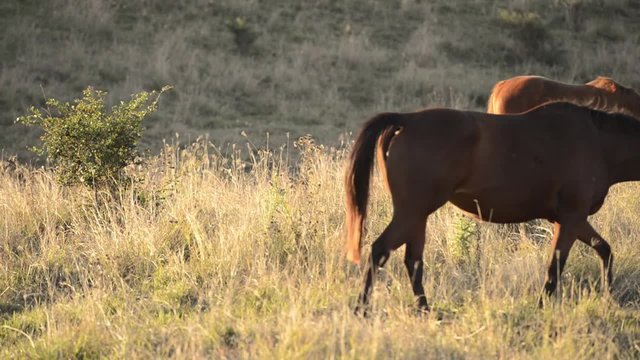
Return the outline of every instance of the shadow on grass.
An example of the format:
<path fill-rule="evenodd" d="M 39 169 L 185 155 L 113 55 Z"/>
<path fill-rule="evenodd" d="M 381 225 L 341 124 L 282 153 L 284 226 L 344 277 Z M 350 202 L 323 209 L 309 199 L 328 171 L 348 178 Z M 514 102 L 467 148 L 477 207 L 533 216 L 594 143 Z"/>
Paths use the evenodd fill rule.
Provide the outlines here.
<path fill-rule="evenodd" d="M 17 304 L 4 303 L 0 303 L 0 318 L 13 315 L 24 310 L 24 306 Z"/>
<path fill-rule="evenodd" d="M 640 268 L 636 269 L 621 269 L 618 271 L 614 272 L 614 277 L 612 294 L 612 298 L 621 306 L 633 305 L 640 306 Z"/>

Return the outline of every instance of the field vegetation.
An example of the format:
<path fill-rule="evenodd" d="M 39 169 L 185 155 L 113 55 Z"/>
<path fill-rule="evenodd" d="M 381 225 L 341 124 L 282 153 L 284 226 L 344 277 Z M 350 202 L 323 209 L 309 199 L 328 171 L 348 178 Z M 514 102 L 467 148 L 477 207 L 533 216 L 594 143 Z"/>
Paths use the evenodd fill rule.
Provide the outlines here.
<path fill-rule="evenodd" d="M 318 0 L 293 3 L 281 0 L 195 0 L 186 4 L 168 0 L 120 1 L 94 0 L 5 0 L 0 5 L 0 146 L 7 153 L 30 157 L 25 148 L 33 145 L 38 133 L 13 122 L 32 105 L 43 105 L 46 97 L 66 101 L 77 97 L 88 86 L 109 92 L 111 102 L 142 90 L 158 90 L 167 83 L 175 88 L 163 101 L 163 110 L 147 123 L 143 143 L 155 151 L 177 132 L 185 139 L 207 134 L 218 144 L 245 141 L 239 134 L 244 130 L 263 145 L 268 131 L 272 140 L 282 144 L 288 132 L 292 138 L 311 133 L 322 144 L 338 145 L 339 135 L 350 132 L 373 113 L 390 110 L 411 111 L 427 106 L 451 106 L 467 109 L 484 109 L 492 85 L 500 79 L 521 74 L 537 74 L 572 82 L 584 82 L 605 74 L 640 89 L 640 73 L 636 64 L 640 54 L 640 4 L 631 0 L 529 0 L 514 1 L 472 0 L 358 0 L 350 1 Z"/>
<path fill-rule="evenodd" d="M 346 262 L 343 251 L 343 172 L 352 138 L 350 133 L 369 116 L 381 111 L 409 111 L 430 105 L 482 110 L 493 82 L 513 75 L 531 73 L 581 83 L 601 74 L 639 89 L 640 4 L 630 0 L 426 1 L 322 0 L 294 3 L 276 0 L 168 1 L 7 1 L 0 2 L 0 145 L 4 150 L 0 165 L 0 358 L 385 358 L 631 359 L 640 357 L 639 183 L 614 186 L 604 207 L 590 222 L 612 245 L 615 257 L 613 295 L 600 294 L 599 261 L 591 248 L 575 244 L 556 296 L 543 310 L 536 307 L 549 254 L 549 239 L 534 236 L 524 241 L 510 227 L 464 222 L 456 209 L 446 205 L 429 218 L 425 256 L 425 288 L 434 312 L 429 316 L 416 316 L 401 249 L 394 253 L 376 285 L 372 314 L 367 320 L 351 315 L 362 282 L 363 268 Z M 45 106 L 45 97 L 71 101 L 90 85 L 108 92 L 107 102 L 115 103 L 143 90 L 159 90 L 168 83 L 174 87 L 161 98 L 157 111 L 144 121 L 143 147 L 151 148 L 147 156 L 126 168 L 119 186 L 102 189 L 79 184 L 63 185 L 50 165 L 41 167 L 25 147 L 38 145 L 38 131 L 13 122 L 32 105 Z M 391 214 L 390 199 L 376 177 L 373 185 L 365 246 L 387 225 Z M 545 224 L 535 233 L 548 235 L 551 227 Z"/>
<path fill-rule="evenodd" d="M 536 306 L 550 247 L 545 239 L 524 241 L 504 227 L 482 223 L 471 231 L 462 228 L 458 212 L 448 205 L 431 216 L 427 232 L 425 288 L 435 314 L 421 318 L 414 314 L 412 294 L 402 261 L 403 249 L 394 254 L 376 287 L 372 317 L 365 320 L 351 315 L 361 284 L 363 270 L 345 261 L 343 250 L 343 213 L 341 180 L 346 150 L 320 146 L 306 137 L 286 147 L 263 150 L 230 148 L 228 155 L 203 139 L 183 149 L 167 144 L 160 155 L 127 170 L 142 181 L 112 193 L 60 186 L 51 172 L 20 167 L 0 171 L 1 180 L 0 317 L 0 357 L 81 357 L 152 358 L 156 357 L 273 358 L 634 358 L 640 355 L 640 278 L 637 213 L 640 209 L 637 184 L 615 187 L 606 206 L 591 222 L 611 241 L 616 257 L 614 295 L 608 299 L 599 292 L 599 261 L 591 249 L 576 244 L 562 279 L 560 295 L 542 311 Z M 379 182 L 374 183 L 369 232 L 377 235 L 390 219 L 389 199 Z"/>

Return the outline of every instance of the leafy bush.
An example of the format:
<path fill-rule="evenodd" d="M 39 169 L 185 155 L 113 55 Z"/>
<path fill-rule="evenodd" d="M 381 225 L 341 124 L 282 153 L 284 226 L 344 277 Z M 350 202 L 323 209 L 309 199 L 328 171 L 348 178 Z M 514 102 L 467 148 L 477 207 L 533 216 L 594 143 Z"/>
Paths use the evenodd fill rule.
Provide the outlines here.
<path fill-rule="evenodd" d="M 453 236 L 450 240 L 449 246 L 450 248 L 450 253 L 453 257 L 455 259 L 459 261 L 469 261 L 471 257 L 472 245 L 473 240 L 477 241 L 479 236 L 477 222 L 463 215 L 458 215 L 455 220 L 453 231 Z"/>
<path fill-rule="evenodd" d="M 68 185 L 79 183 L 99 186 L 113 183 L 122 178 L 122 169 L 132 163 L 138 154 L 136 147 L 142 133 L 142 120 L 156 110 L 160 95 L 171 88 L 166 86 L 159 91 L 141 92 L 132 96 L 130 101 L 123 101 L 106 112 L 105 101 L 106 92 L 89 87 L 83 91 L 83 97 L 70 103 L 51 99 L 46 100 L 46 109 L 40 110 L 33 106 L 28 110 L 29 115 L 19 117 L 16 121 L 28 125 L 41 127 L 44 133 L 41 137 L 42 146 L 31 149 L 39 155 L 45 155 L 52 164 L 61 183 Z"/>

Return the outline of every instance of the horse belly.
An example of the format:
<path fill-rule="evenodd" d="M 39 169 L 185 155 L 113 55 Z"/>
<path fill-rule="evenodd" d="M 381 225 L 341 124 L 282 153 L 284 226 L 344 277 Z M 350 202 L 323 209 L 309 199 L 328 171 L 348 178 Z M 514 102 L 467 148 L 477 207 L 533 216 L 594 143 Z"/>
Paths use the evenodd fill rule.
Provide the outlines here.
<path fill-rule="evenodd" d="M 494 190 L 486 190 L 479 192 L 473 192 L 457 191 L 449 200 L 451 203 L 465 212 L 470 216 L 485 221 L 497 223 L 509 223 L 522 222 L 539 218 L 552 218 L 554 209 L 552 196 L 545 196 L 546 191 L 510 191 L 507 189 L 496 189 Z"/>

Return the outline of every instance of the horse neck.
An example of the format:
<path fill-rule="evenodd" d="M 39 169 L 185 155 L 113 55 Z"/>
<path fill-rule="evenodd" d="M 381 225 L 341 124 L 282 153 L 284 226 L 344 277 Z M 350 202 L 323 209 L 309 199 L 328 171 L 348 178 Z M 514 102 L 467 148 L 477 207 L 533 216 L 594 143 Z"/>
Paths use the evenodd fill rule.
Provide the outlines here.
<path fill-rule="evenodd" d="M 605 152 L 607 155 L 607 161 L 609 170 L 611 186 L 612 184 L 628 181 L 636 181 L 640 180 L 640 132 L 633 134 L 627 134 L 621 133 L 604 135 Z"/>
<path fill-rule="evenodd" d="M 580 85 L 578 86 L 580 93 L 578 105 L 587 107 L 592 109 L 610 112 L 617 109 L 621 105 L 613 95 L 605 90 L 585 85 Z"/>
<path fill-rule="evenodd" d="M 624 104 L 622 104 L 622 108 L 621 112 L 626 113 L 631 116 L 636 118 L 636 119 L 640 120 L 640 94 L 635 92 L 630 95 L 626 95 L 625 98 L 626 99 Z"/>
<path fill-rule="evenodd" d="M 588 107 L 594 109 L 612 113 L 623 113 L 634 117 L 640 119 L 640 96 L 633 100 L 626 96 L 610 92 L 606 90 L 586 85 L 582 85 L 580 87 L 582 101 L 577 105 Z"/>

